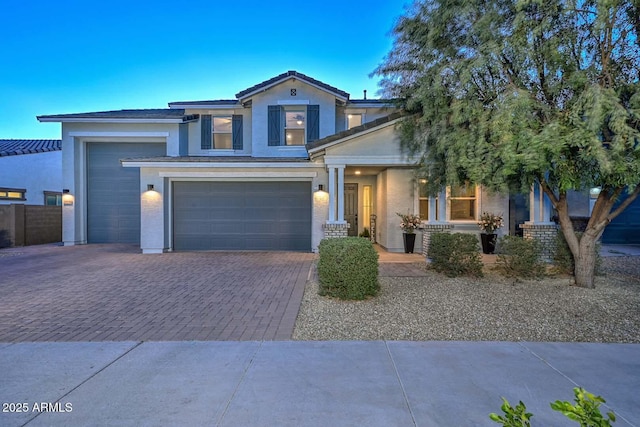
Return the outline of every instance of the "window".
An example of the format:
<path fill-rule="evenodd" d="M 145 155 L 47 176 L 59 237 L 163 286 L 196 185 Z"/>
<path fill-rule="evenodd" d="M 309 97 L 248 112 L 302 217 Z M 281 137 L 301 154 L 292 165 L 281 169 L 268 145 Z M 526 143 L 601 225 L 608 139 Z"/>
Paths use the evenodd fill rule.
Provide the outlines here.
<path fill-rule="evenodd" d="M 214 116 L 212 119 L 213 147 L 215 149 L 232 149 L 232 116 Z"/>
<path fill-rule="evenodd" d="M 26 189 L 3 188 L 0 188 L 0 199 L 13 200 L 26 200 L 25 193 L 26 195 Z"/>
<path fill-rule="evenodd" d="M 362 125 L 362 114 L 348 114 L 347 117 L 347 129 L 350 129 L 354 127 Z"/>
<path fill-rule="evenodd" d="M 300 111 L 285 111 L 285 145 L 305 145 L 306 111 L 298 110 Z"/>
<path fill-rule="evenodd" d="M 454 187 L 450 187 L 450 220 L 475 221 L 476 219 L 476 187 L 468 183 L 462 186 Z"/>
<path fill-rule="evenodd" d="M 44 196 L 45 202 L 44 204 L 48 206 L 61 206 L 62 204 L 62 193 L 57 192 L 45 191 L 44 192 Z"/>

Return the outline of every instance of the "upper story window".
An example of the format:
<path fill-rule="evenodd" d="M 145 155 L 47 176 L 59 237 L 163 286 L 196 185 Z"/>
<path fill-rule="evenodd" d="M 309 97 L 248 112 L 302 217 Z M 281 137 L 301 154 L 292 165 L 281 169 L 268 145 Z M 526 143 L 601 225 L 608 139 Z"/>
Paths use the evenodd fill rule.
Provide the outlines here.
<path fill-rule="evenodd" d="M 232 149 L 232 115 L 227 116 L 213 116 L 212 121 L 212 133 L 213 149 Z"/>
<path fill-rule="evenodd" d="M 216 149 L 239 150 L 243 149 L 243 115 L 226 115 L 214 116 L 206 114 L 201 116 L 201 150 L 207 150 Z"/>
<path fill-rule="evenodd" d="M 476 207 L 477 201 L 476 186 L 469 183 L 463 185 L 449 188 L 450 196 L 450 220 L 472 221 L 476 221 Z"/>
<path fill-rule="evenodd" d="M 362 114 L 348 114 L 347 117 L 347 129 L 349 129 L 362 125 L 362 122 L 363 118 Z"/>
<path fill-rule="evenodd" d="M 26 189 L 4 188 L 0 188 L 0 199 L 9 200 L 26 200 Z"/>
<path fill-rule="evenodd" d="M 296 105 L 268 105 L 268 146 L 302 146 L 315 140 L 319 139 L 319 134 L 320 114 L 319 105 L 308 105 L 304 106 Z"/>
<path fill-rule="evenodd" d="M 305 145 L 306 123 L 306 111 L 302 110 L 294 110 L 288 111 L 285 111 L 285 145 Z"/>

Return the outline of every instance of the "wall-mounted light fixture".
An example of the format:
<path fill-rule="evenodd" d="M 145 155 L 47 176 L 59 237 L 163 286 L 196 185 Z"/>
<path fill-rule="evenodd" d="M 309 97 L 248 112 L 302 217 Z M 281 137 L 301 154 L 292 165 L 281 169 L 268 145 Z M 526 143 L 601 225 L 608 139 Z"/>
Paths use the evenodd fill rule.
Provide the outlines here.
<path fill-rule="evenodd" d="M 152 184 L 147 184 L 147 191 L 154 191 L 154 185 Z"/>
<path fill-rule="evenodd" d="M 324 187 L 323 184 L 319 184 L 318 189 L 318 191 L 324 191 Z"/>
<path fill-rule="evenodd" d="M 64 194 L 69 194 L 70 192 L 70 190 L 68 189 L 63 189 L 62 192 Z"/>

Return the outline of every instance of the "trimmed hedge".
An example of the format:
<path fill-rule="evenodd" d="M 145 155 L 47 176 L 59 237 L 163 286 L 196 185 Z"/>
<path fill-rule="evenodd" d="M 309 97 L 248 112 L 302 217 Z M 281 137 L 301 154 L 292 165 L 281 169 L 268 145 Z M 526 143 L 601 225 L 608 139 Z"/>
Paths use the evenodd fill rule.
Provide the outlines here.
<path fill-rule="evenodd" d="M 369 240 L 357 237 L 346 237 L 344 238 L 330 238 L 322 240 L 319 245 L 319 260 L 318 264 L 319 288 L 320 295 L 352 300 L 361 300 L 369 296 L 375 296 L 379 290 L 378 275 L 378 254 Z"/>
<path fill-rule="evenodd" d="M 472 234 L 462 233 L 433 233 L 430 238 L 428 253 L 428 257 L 432 260 L 431 267 L 437 271 L 451 277 L 466 275 L 477 277 L 483 276 L 479 242 L 476 236 Z"/>
<path fill-rule="evenodd" d="M 497 264 L 500 270 L 507 276 L 512 277 L 535 278 L 543 276 L 546 269 L 545 264 L 541 259 L 542 248 L 539 241 L 535 239 L 525 239 L 521 237 L 507 235 L 500 238 L 499 243 L 500 250 L 497 259 Z"/>

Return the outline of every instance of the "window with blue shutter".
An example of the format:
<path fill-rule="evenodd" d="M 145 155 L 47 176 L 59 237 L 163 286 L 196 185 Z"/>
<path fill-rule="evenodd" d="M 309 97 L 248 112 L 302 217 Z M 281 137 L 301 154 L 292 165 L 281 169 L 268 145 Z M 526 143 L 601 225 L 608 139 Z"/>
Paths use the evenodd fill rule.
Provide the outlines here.
<path fill-rule="evenodd" d="M 201 115 L 201 149 L 208 150 L 212 148 L 212 115 Z"/>
<path fill-rule="evenodd" d="M 233 145 L 233 150 L 243 150 L 243 115 L 232 115 L 232 123 Z"/>
<path fill-rule="evenodd" d="M 319 139 L 319 105 L 307 105 L 307 139 L 306 143 L 309 143 L 318 139 Z"/>
<path fill-rule="evenodd" d="M 268 146 L 277 146 L 281 145 L 281 112 L 282 108 L 279 106 L 272 106 L 268 106 Z"/>

